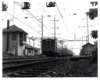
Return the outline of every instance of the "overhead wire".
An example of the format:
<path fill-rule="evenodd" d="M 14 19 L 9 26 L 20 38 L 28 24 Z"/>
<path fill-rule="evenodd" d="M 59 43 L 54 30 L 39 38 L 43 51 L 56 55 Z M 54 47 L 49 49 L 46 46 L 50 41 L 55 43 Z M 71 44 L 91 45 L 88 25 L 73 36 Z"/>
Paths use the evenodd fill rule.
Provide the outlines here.
<path fill-rule="evenodd" d="M 41 7 L 40 8 L 42 7 L 43 10 L 46 15 L 48 16 L 47 12 L 46 11 L 43 7 L 41 3 L 40 2 Z M 49 17 L 48 17 L 47 21 L 49 18 L 49 21 L 48 21 L 50 24 L 51 25 L 50 21 L 51 23 L 51 21 Z M 42 11 L 42 10 L 41 9 L 41 11 Z M 53 25 L 53 24 L 52 23 L 52 25 Z"/>
<path fill-rule="evenodd" d="M 26 27 L 22 25 L 14 21 L 14 23 L 15 23 L 19 25 L 21 26 L 19 27 Z M 32 31 L 34 30 L 32 29 L 31 29 Z M 27 25 L 26 24 L 26 26 L 27 26 Z"/>
<path fill-rule="evenodd" d="M 15 7 L 15 3 L 14 1 L 13 8 L 13 19 L 14 19 Z"/>
<path fill-rule="evenodd" d="M 65 12 L 65 17 L 67 17 L 66 13 L 66 9 L 63 1 L 63 5 L 64 9 L 63 9 Z M 68 25 L 65 20 L 64 20 L 69 30 L 70 30 L 69 26 Z M 63 19 L 65 19 L 64 16 Z"/>
<path fill-rule="evenodd" d="M 40 2 L 40 6 L 37 2 L 37 6 L 38 5 L 40 9 L 43 14 L 48 16 L 47 12 L 46 11 L 43 7 L 41 3 Z M 51 23 L 50 17 L 47 18 L 46 16 L 46 18 L 52 28 L 52 24 L 53 25 L 55 24 Z M 52 16 L 51 14 L 50 16 Z M 42 12 L 42 10 L 43 10 L 43 11 Z M 48 19 L 49 19 L 49 20 L 48 21 Z"/>
<path fill-rule="evenodd" d="M 29 18 L 38 25 L 39 25 L 38 21 L 37 23 L 36 20 L 33 20 L 33 17 Z M 19 5 L 15 3 L 19 8 L 21 7 Z M 27 13 L 25 14 L 28 16 L 29 16 Z M 21 11 L 26 12 L 24 10 Z"/>
<path fill-rule="evenodd" d="M 90 35 L 79 38 L 76 39 L 80 39 L 91 36 L 91 33 Z"/>
<path fill-rule="evenodd" d="M 24 20 L 15 13 L 20 19 L 16 18 L 17 19 L 30 27 L 34 30 L 37 31 L 35 29 Z M 12 16 L 11 13 L 10 15 Z"/>
<path fill-rule="evenodd" d="M 63 3 L 63 9 L 65 13 L 65 15 L 63 18 L 67 17 L 69 15 L 67 14 L 66 13 L 67 12 L 63 1 L 62 5 Z"/>
<path fill-rule="evenodd" d="M 38 20 L 30 11 L 26 10 L 30 15 L 34 17 L 34 19 L 35 19 L 40 23 L 42 22 Z M 52 32 L 47 28 L 43 23 L 43 26 L 47 29 L 48 29 L 48 31 Z M 21 6 L 18 2 L 15 3 L 19 4 Z"/>
<path fill-rule="evenodd" d="M 40 2 L 41 6 L 46 14 L 47 15 L 48 15 L 44 9 L 41 3 Z M 63 17 L 61 13 L 60 13 L 61 19 Z M 60 10 L 58 11 L 60 12 Z M 65 26 L 65 23 L 64 24 Z M 68 31 L 68 30 L 67 29 L 67 31 Z M 68 32 L 68 34 L 69 34 L 69 33 Z M 70 35 L 69 36 L 70 38 Z"/>
<path fill-rule="evenodd" d="M 33 16 L 33 14 L 30 13 L 30 12 L 27 10 L 36 20 L 37 18 L 35 18 L 35 16 Z M 42 23 L 38 20 L 39 22 Z M 64 23 L 64 25 L 66 24 Z M 68 29 L 67 32 L 68 32 Z M 69 36 L 71 36 L 69 35 Z M 20 4 L 19 4 L 20 5 Z M 68 34 L 69 34 L 69 33 Z"/>
<path fill-rule="evenodd" d="M 64 17 L 63 18 L 64 21 L 63 22 L 65 25 L 66 23 L 65 27 L 67 25 L 67 27 L 70 31 L 70 27 L 69 29 L 67 22 L 64 20 Z M 61 19 L 62 19 L 62 17 L 60 17 L 56 15 L 56 17 L 57 17 Z M 68 31 L 68 30 L 67 29 L 67 31 Z"/>
<path fill-rule="evenodd" d="M 35 29 L 24 21 L 24 22 L 19 19 L 16 17 L 14 18 L 16 19 L 20 22 L 24 24 L 26 26 L 33 30 L 39 34 Z M 7 12 L 6 13 L 13 17 L 13 15 Z"/>
<path fill-rule="evenodd" d="M 56 2 L 56 6 L 59 13 L 64 24 L 65 28 L 68 33 L 69 37 L 71 38 L 71 37 L 67 28 L 64 22 L 64 20 L 59 8 Z"/>
<path fill-rule="evenodd" d="M 62 15 L 58 6 L 56 2 L 56 4 L 57 8 L 62 20 L 63 20 L 63 23 L 66 23 L 67 27 L 65 25 L 65 27 L 67 30 L 68 31 L 67 26 L 69 28 L 65 20 L 64 19 L 63 15 Z M 70 32 L 68 32 L 68 33 L 69 33 Z"/>
<path fill-rule="evenodd" d="M 48 15 L 46 11 L 43 7 L 41 3 L 40 2 L 41 7 L 42 7 L 44 12 L 45 12 L 46 15 Z M 50 18 L 48 16 L 48 18 L 50 21 L 51 22 Z M 57 16 L 53 15 L 54 16 L 56 17 Z M 54 25 L 53 22 L 52 25 Z M 51 14 L 51 16 L 52 16 L 52 15 Z M 57 36 L 56 35 L 56 37 L 57 37 Z"/>
<path fill-rule="evenodd" d="M 15 4 L 20 8 L 21 8 L 20 5 L 19 6 L 16 2 Z M 34 19 L 34 21 L 38 26 L 38 24 Z M 33 18 L 30 19 L 33 21 Z M 21 11 L 26 12 L 24 10 Z M 26 15 L 28 16 L 27 12 Z"/>
<path fill-rule="evenodd" d="M 45 10 L 43 9 L 42 11 L 43 6 L 42 8 L 42 4 L 41 7 L 37 1 L 37 4 L 44 16 L 45 16 L 45 12 L 44 14 Z M 51 27 L 51 25 L 48 19 L 47 18 L 48 15 L 46 13 L 46 18 L 48 22 L 50 25 Z"/>
<path fill-rule="evenodd" d="M 66 11 L 65 6 L 63 1 L 63 5 L 65 13 L 66 15 Z"/>
<path fill-rule="evenodd" d="M 60 13 L 61 17 L 63 17 L 62 14 Z M 43 8 L 42 4 L 40 2 L 41 6 Z M 45 10 L 44 11 L 48 15 Z M 59 10 L 59 12 L 61 11 Z M 64 25 L 66 24 L 64 23 Z M 70 34 L 68 33 L 68 34 Z M 67 30 L 68 31 L 68 30 Z M 70 35 L 69 36 L 70 36 Z"/>

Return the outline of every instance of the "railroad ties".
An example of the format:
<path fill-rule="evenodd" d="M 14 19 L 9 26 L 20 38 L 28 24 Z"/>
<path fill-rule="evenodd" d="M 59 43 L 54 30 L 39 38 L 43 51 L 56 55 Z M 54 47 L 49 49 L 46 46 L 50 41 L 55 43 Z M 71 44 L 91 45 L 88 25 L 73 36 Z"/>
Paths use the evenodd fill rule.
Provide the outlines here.
<path fill-rule="evenodd" d="M 63 61 L 61 59 L 53 58 L 49 59 L 51 58 L 45 59 L 45 58 L 40 61 L 34 61 L 30 63 L 26 64 L 26 63 L 22 65 L 18 65 L 16 66 L 15 64 L 16 67 L 11 66 L 11 69 L 9 65 L 9 69 L 8 66 L 6 69 L 6 66 L 3 70 L 3 77 L 37 77 L 43 73 L 44 72 L 48 70 L 53 68 L 53 67 L 58 65 L 62 63 Z M 20 61 L 19 62 L 20 64 Z"/>

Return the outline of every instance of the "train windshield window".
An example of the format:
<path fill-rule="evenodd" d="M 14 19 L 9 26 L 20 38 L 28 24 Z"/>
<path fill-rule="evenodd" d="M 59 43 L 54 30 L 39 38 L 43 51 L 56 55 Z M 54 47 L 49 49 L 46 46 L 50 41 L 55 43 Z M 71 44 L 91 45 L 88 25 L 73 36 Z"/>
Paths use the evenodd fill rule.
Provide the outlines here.
<path fill-rule="evenodd" d="M 47 44 L 50 45 L 50 41 L 47 41 Z"/>

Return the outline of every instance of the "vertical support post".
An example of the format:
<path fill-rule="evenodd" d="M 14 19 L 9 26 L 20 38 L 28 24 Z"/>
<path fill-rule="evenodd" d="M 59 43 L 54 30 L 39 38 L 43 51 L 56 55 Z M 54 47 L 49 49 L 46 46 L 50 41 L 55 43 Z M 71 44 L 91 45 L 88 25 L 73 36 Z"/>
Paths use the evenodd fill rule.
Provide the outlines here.
<path fill-rule="evenodd" d="M 55 45 L 55 52 L 57 50 L 57 46 L 56 35 L 56 27 L 55 20 L 55 16 L 54 18 L 54 33 Z"/>
<path fill-rule="evenodd" d="M 43 38 L 43 14 L 41 17 L 41 21 L 42 31 L 42 40 Z"/>
<path fill-rule="evenodd" d="M 67 47 L 66 49 L 66 56 L 67 54 Z"/>
<path fill-rule="evenodd" d="M 83 35 L 82 37 L 82 46 L 83 44 Z"/>
<path fill-rule="evenodd" d="M 34 44 L 35 46 L 34 42 L 35 44 L 34 40 L 35 41 L 33 38 L 33 47 L 35 47 Z"/>
<path fill-rule="evenodd" d="M 56 27 L 55 20 L 55 16 L 54 18 L 54 39 L 56 39 Z"/>
<path fill-rule="evenodd" d="M 54 20 L 51 21 L 54 21 L 54 34 L 54 39 L 56 39 L 56 22 L 55 21 L 59 21 L 60 20 L 56 20 L 54 16 Z"/>
<path fill-rule="evenodd" d="M 9 29 L 9 22 L 11 21 L 7 20 L 7 29 Z"/>
<path fill-rule="evenodd" d="M 62 55 L 63 53 L 63 41 L 62 43 Z"/>
<path fill-rule="evenodd" d="M 30 43 L 30 37 L 29 39 L 29 45 Z"/>
<path fill-rule="evenodd" d="M 87 17 L 87 41 L 88 39 L 87 43 L 89 43 L 89 32 L 88 21 L 88 15 Z"/>
<path fill-rule="evenodd" d="M 7 33 L 7 41 L 6 50 L 7 48 L 6 53 L 9 51 L 9 33 Z M 7 31 L 9 28 L 10 21 L 8 20 L 7 20 Z"/>
<path fill-rule="evenodd" d="M 55 19 L 55 16 L 53 21 L 52 19 L 53 22 L 54 20 L 54 34 L 55 46 L 55 51 L 57 51 L 57 45 L 56 34 L 56 25 L 55 21 L 59 21 Z"/>
<path fill-rule="evenodd" d="M 41 20 L 42 32 L 41 44 L 41 51 L 43 55 L 42 49 L 42 45 L 43 37 L 43 14 L 41 17 Z"/>

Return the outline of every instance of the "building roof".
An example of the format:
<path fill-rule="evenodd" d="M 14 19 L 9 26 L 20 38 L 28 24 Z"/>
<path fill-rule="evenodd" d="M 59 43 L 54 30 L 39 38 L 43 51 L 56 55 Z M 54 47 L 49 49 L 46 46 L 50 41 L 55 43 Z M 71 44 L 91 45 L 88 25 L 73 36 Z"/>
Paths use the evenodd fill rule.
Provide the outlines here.
<path fill-rule="evenodd" d="M 32 48 L 30 49 L 34 48 L 30 45 L 26 43 L 24 43 L 26 48 Z"/>
<path fill-rule="evenodd" d="M 28 34 L 28 33 L 23 30 L 15 25 L 13 25 L 8 28 L 10 29 L 5 28 L 4 27 L 3 32 L 22 32 Z"/>
<path fill-rule="evenodd" d="M 81 47 L 84 47 L 88 45 L 93 46 L 95 46 L 93 44 L 89 43 L 86 44 Z"/>
<path fill-rule="evenodd" d="M 40 50 L 38 48 L 34 47 L 33 47 L 30 45 L 26 43 L 23 44 L 25 44 L 25 48 L 36 50 Z"/>

